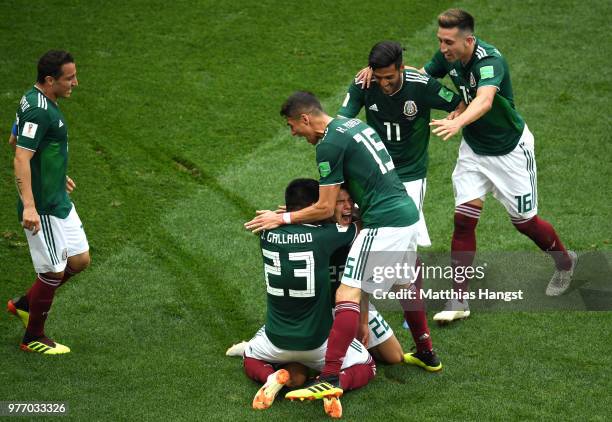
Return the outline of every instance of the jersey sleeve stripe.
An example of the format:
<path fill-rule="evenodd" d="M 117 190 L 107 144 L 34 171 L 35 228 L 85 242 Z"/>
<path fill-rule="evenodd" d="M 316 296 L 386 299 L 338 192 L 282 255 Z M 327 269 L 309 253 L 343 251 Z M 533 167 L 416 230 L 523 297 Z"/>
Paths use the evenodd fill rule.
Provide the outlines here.
<path fill-rule="evenodd" d="M 480 46 L 478 46 L 476 52 L 476 54 L 477 58 L 481 59 L 487 56 L 485 49 Z"/>
<path fill-rule="evenodd" d="M 340 184 L 344 183 L 344 179 L 343 181 L 335 183 L 329 183 L 327 184 L 319 183 L 320 186 L 327 186 L 342 185 Z"/>
<path fill-rule="evenodd" d="M 419 79 L 427 81 L 429 78 L 429 77 L 425 75 L 407 74 L 405 75 L 406 79 Z"/>

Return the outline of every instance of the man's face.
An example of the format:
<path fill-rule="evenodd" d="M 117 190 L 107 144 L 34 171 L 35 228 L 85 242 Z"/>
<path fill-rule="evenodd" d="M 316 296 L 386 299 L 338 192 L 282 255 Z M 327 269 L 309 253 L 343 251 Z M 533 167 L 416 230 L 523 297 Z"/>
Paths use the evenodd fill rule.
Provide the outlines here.
<path fill-rule="evenodd" d="M 351 223 L 352 219 L 352 215 L 354 204 L 348 192 L 341 188 L 337 197 L 336 202 L 334 213 L 334 218 L 337 223 L 343 226 L 347 226 Z"/>
<path fill-rule="evenodd" d="M 394 63 L 389 66 L 373 70 L 373 76 L 376 78 L 381 89 L 386 95 L 390 95 L 398 91 L 402 84 L 402 70 L 403 66 L 397 69 Z"/>
<path fill-rule="evenodd" d="M 458 60 L 467 61 L 470 55 L 470 48 L 474 41 L 474 36 L 459 30 L 459 28 L 440 28 L 438 30 L 437 35 L 440 45 L 440 50 L 448 62 L 453 62 Z"/>
<path fill-rule="evenodd" d="M 62 73 L 60 77 L 56 79 L 49 76 L 52 86 L 52 90 L 56 97 L 70 97 L 72 90 L 72 88 L 78 85 L 78 82 L 76 74 L 76 67 L 74 63 L 67 63 L 62 66 Z"/>
<path fill-rule="evenodd" d="M 318 140 L 317 136 L 310 123 L 310 118 L 308 114 L 303 114 L 296 118 L 288 117 L 287 120 L 287 125 L 291 128 L 291 132 L 292 136 L 300 136 L 305 138 L 310 144 L 315 145 L 317 144 Z"/>

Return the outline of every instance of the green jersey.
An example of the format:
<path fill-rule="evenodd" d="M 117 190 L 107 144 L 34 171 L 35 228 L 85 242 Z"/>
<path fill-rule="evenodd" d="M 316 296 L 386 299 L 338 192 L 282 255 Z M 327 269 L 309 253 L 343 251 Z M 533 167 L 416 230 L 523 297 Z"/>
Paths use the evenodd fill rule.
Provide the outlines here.
<path fill-rule="evenodd" d="M 347 258 L 350 251 L 350 245 L 348 246 L 342 247 L 334 252 L 330 259 L 329 268 L 329 272 L 331 291 L 331 302 L 332 310 L 335 306 L 335 294 L 341 283 L 342 276 L 344 272 Z"/>
<path fill-rule="evenodd" d="M 264 272 L 267 289 L 267 313 L 265 326 L 266 334 L 272 343 L 277 347 L 290 350 L 311 350 L 321 346 L 328 337 L 333 322 L 330 304 L 331 299 L 329 270 L 330 258 L 337 249 L 352 243 L 358 230 L 354 224 L 344 227 L 334 224 L 316 225 L 304 224 L 302 225 L 286 225 L 270 231 L 263 231 L 260 237 L 260 242 L 264 264 Z"/>
<path fill-rule="evenodd" d="M 384 143 L 393 161 L 400 180 L 406 182 L 426 178 L 428 163 L 428 147 L 430 135 L 430 114 L 432 108 L 449 112 L 455 109 L 461 100 L 459 96 L 442 85 L 435 79 L 408 69 L 403 71 L 402 87 L 392 95 L 385 94 L 374 79 L 368 89 L 364 89 L 354 80 L 337 115 L 351 118 L 356 116 L 364 106 L 368 125 L 374 128 Z"/>
<path fill-rule="evenodd" d="M 66 190 L 66 174 L 68 158 L 68 137 L 66 120 L 56 104 L 34 86 L 21 99 L 16 118 L 18 126 L 17 147 L 35 152 L 30 162 L 32 191 L 37 212 L 42 215 L 52 215 L 62 219 L 67 217 L 71 209 L 72 205 Z M 23 203 L 19 197 L 18 204 L 18 216 L 21 221 L 23 210 Z"/>
<path fill-rule="evenodd" d="M 320 177 L 320 186 L 340 184 L 346 182 L 351 197 L 360 208 L 364 228 L 395 227 L 410 226 L 418 221 L 419 215 L 415 204 L 407 194 L 395 170 L 393 161 L 376 131 L 358 119 L 350 119 L 339 117 L 331 120 L 326 129 L 323 137 L 317 146 L 316 155 Z"/>
<path fill-rule="evenodd" d="M 464 67 L 460 61 L 448 62 L 440 51 L 436 53 L 430 62 L 425 65 L 425 71 L 430 75 L 436 78 L 440 78 L 448 74 L 468 105 L 475 98 L 477 89 L 484 86 L 495 86 L 497 90 L 491 109 L 479 119 L 463 129 L 463 137 L 475 153 L 482 155 L 505 155 L 512 151 L 516 146 L 522 134 L 525 124 L 524 120 L 515 108 L 509 70 L 506 60 L 496 48 L 476 38 L 473 56 Z"/>

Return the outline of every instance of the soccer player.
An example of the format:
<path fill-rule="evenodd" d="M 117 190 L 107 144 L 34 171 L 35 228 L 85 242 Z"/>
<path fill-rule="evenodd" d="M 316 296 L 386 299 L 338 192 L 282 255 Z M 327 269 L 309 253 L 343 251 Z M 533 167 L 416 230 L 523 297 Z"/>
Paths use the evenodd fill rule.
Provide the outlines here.
<path fill-rule="evenodd" d="M 279 390 L 291 381 L 290 372 L 283 368 L 276 370 L 271 366 L 297 362 L 319 372 L 324 365 L 327 340 L 332 325 L 331 292 L 329 273 L 329 262 L 334 251 L 353 242 L 358 231 L 355 224 L 343 226 L 334 223 L 321 225 L 307 224 L 291 224 L 271 230 L 262 230 L 260 236 L 260 244 L 264 262 L 264 276 L 266 281 L 267 297 L 266 323 L 249 342 L 244 352 L 244 366 L 247 376 L 264 384 L 253 398 L 253 409 L 265 409 L 270 407 Z M 364 346 L 355 339 L 353 339 L 342 365 L 339 381 L 344 391 L 364 386 L 375 376 L 375 364 Z M 316 203 L 318 199 L 319 183 L 312 179 L 296 179 L 289 184 L 285 192 L 285 202 L 288 212 L 294 212 Z M 324 401 L 325 412 L 334 417 L 340 417 L 342 410 L 338 397 L 330 397 Z"/>
<path fill-rule="evenodd" d="M 403 351 L 401 345 L 397 339 L 392 328 L 371 302 L 368 302 L 368 316 L 367 321 L 362 321 L 364 324 L 367 322 L 367 327 L 361 327 L 360 332 L 367 333 L 367 339 L 359 338 L 366 346 L 369 352 L 377 361 L 391 364 L 395 364 L 403 362 Z M 330 259 L 330 278 L 332 290 L 332 307 L 335 306 L 335 293 L 340 285 L 340 281 L 344 272 L 347 258 L 350 250 L 350 245 L 346 245 L 335 252 Z M 334 220 L 339 224 L 346 227 L 352 223 L 354 211 L 354 203 L 347 189 L 346 185 L 343 184 L 338 194 L 334 214 Z"/>
<path fill-rule="evenodd" d="M 438 16 L 438 37 L 440 49 L 421 71 L 435 78 L 441 78 L 448 74 L 468 105 L 464 113 L 453 119 L 432 120 L 433 133 L 446 140 L 463 129 L 459 155 L 453 175 L 453 185 L 455 193 L 455 225 L 451 247 L 452 262 L 455 267 L 472 265 L 476 249 L 475 230 L 483 207 L 486 194 L 491 192 L 504 206 L 517 230 L 532 239 L 538 247 L 552 256 L 556 269 L 545 291 L 548 296 L 562 295 L 569 287 L 578 256 L 566 249 L 551 224 L 537 216 L 537 180 L 533 136 L 515 107 L 508 65 L 501 53 L 493 46 L 474 36 L 474 18 L 466 11 L 459 9 L 449 9 Z M 461 297 L 468 287 L 467 282 L 454 282 L 454 290 L 459 298 L 448 302 L 445 310 L 435 315 L 434 320 L 447 322 L 468 317 L 470 313 L 468 302 Z"/>
<path fill-rule="evenodd" d="M 384 143 L 393 161 L 396 171 L 408 194 L 414 202 L 419 212 L 418 231 L 418 245 L 426 247 L 431 246 L 423 211 L 423 203 L 426 191 L 426 179 L 428 163 L 428 149 L 430 133 L 429 125 L 431 108 L 452 112 L 458 108 L 456 115 L 466 107 L 459 96 L 442 85 L 436 80 L 413 70 L 404 68 L 402 47 L 399 43 L 391 41 L 382 41 L 373 46 L 369 54 L 368 62 L 374 77 L 368 88 L 362 89 L 363 81 L 355 80 L 350 86 L 343 103 L 337 114 L 349 118 L 357 116 L 360 110 L 365 107 L 367 124 L 374 128 Z"/>
<path fill-rule="evenodd" d="M 372 279 L 366 269 L 368 259 L 375 256 L 400 257 L 395 263 L 415 268 L 418 212 L 395 172 L 393 163 L 384 145 L 374 130 L 358 119 L 332 118 L 324 112 L 318 99 L 309 92 L 295 92 L 282 106 L 281 115 L 285 117 L 293 135 L 305 137 L 310 144 L 317 145 L 316 156 L 320 177 L 319 198 L 316 203 L 301 210 L 280 214 L 266 210 L 258 211 L 256 217 L 244 225 L 255 233 L 285 224 L 313 222 L 332 217 L 341 183 L 346 182 L 351 196 L 359 206 L 364 227 L 351 247 L 340 286 L 337 290 L 335 316 L 328 343 L 324 367 L 318 382 L 311 387 L 289 393 L 290 398 L 322 398 L 326 396 L 341 394 L 342 390 L 337 381 L 343 358 L 367 316 L 367 312 L 363 312 L 360 325 L 360 309 L 361 293 L 374 291 Z M 440 370 L 442 365 L 434 352 L 420 294 L 421 277 L 390 279 L 391 285 L 396 284 L 404 291 L 409 284 L 415 293 L 410 310 L 404 301 L 404 317 L 408 321 L 417 349 L 416 353 L 408 353 L 403 357 L 407 363 L 416 364 L 430 371 Z M 382 289 L 387 290 L 393 287 L 385 283 Z"/>
<path fill-rule="evenodd" d="M 70 352 L 69 348 L 54 341 L 45 335 L 45 323 L 57 288 L 88 266 L 90 262 L 89 247 L 80 219 L 69 197 L 66 172 L 68 157 L 68 140 L 66 120 L 57 103 L 58 99 L 70 97 L 73 87 L 78 85 L 74 60 L 71 54 L 65 51 L 50 50 L 39 59 L 37 82 L 22 98 L 17 110 L 18 131 L 14 163 L 16 183 L 19 195 L 18 215 L 24 228 L 37 278 L 25 295 L 8 301 L 8 311 L 21 319 L 26 328 L 20 348 L 25 351 L 47 354 L 62 354 Z"/>
<path fill-rule="evenodd" d="M 536 166 L 534 151 L 534 138 L 515 106 L 508 65 L 503 55 L 493 46 L 474 36 L 474 18 L 466 11 L 459 9 L 450 9 L 438 16 L 439 29 L 437 35 L 441 48 L 423 68 L 426 73 L 436 78 L 441 78 L 448 74 L 468 105 L 464 113 L 452 120 L 444 119 L 432 121 L 433 132 L 446 140 L 463 129 L 463 136 L 453 177 L 455 196 L 455 226 L 451 245 L 453 265 L 466 267 L 472 264 L 476 248 L 475 229 L 484 204 L 485 195 L 490 192 L 503 204 L 517 230 L 528 237 L 542 250 L 550 254 L 555 262 L 556 270 L 546 290 L 548 296 L 560 295 L 568 289 L 577 260 L 577 254 L 566 249 L 552 225 L 537 215 L 538 208 Z M 433 318 L 442 321 L 449 321 L 470 315 L 467 301 L 458 300 L 448 305 L 446 310 L 438 314 Z M 464 292 L 469 286 L 454 282 L 454 291 Z"/>

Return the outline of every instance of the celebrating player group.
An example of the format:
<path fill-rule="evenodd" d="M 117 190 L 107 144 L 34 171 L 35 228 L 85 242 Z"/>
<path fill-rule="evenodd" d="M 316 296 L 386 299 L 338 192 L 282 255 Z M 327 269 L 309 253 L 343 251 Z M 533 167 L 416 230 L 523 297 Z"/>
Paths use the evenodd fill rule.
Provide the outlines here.
<path fill-rule="evenodd" d="M 268 302 L 266 323 L 250 341 L 231 347 L 228 354 L 243 355 L 246 375 L 263 384 L 253 400 L 254 409 L 268 409 L 283 386 L 293 389 L 284 396 L 289 399 L 323 399 L 325 413 L 335 418 L 342 416 L 340 398 L 344 391 L 362 387 L 375 376 L 375 367 L 367 348 L 377 360 L 416 365 L 432 373 L 443 369 L 433 344 L 420 294 L 398 295 L 400 302 L 417 350 L 405 354 L 386 321 L 370 306 L 368 298 L 375 288 L 398 292 L 419 292 L 422 284 L 421 273 L 376 284 L 372 280 L 372 264 L 418 266 L 417 246 L 431 246 L 422 208 L 426 190 L 430 130 L 444 141 L 462 131 L 458 157 L 452 178 L 455 197 L 454 226 L 451 248 L 452 267 L 471 267 L 476 251 L 476 227 L 488 192 L 505 207 L 513 226 L 553 258 L 555 271 L 545 290 L 548 296 L 560 295 L 568 289 L 578 256 L 567 250 L 551 224 L 538 217 L 537 178 L 533 136 L 515 106 L 508 64 L 498 49 L 474 35 L 474 18 L 465 10 L 449 9 L 438 16 L 438 50 L 429 62 L 419 69 L 405 66 L 401 44 L 389 41 L 378 42 L 370 51 L 367 67 L 358 73 L 335 117 L 326 114 L 316 96 L 306 90 L 292 93 L 280 110 L 294 136 L 302 136 L 315 147 L 320 181 L 295 180 L 286 188 L 286 209 L 259 211 L 244 227 L 260 235 Z M 453 281 L 453 297 L 433 319 L 444 324 L 470 316 L 466 295 L 469 283 L 462 279 Z M 335 307 L 328 306 L 333 293 L 330 275 L 337 274 L 338 259 L 344 260 L 343 273 L 335 294 Z M 358 207 L 358 224 L 350 223 L 354 213 L 339 206 L 348 196 Z M 443 119 L 430 119 L 431 108 L 450 113 Z M 457 92 L 437 82 L 448 74 Z M 391 334 L 378 343 L 378 327 Z M 308 369 L 319 372 L 317 377 L 306 382 Z M 354 117 L 364 108 L 367 124 Z"/>
<path fill-rule="evenodd" d="M 554 259 L 554 273 L 544 290 L 548 296 L 562 295 L 569 287 L 578 256 L 566 248 L 551 224 L 538 216 L 537 175 L 533 136 L 515 105 L 508 62 L 496 47 L 474 36 L 474 18 L 464 10 L 450 9 L 438 15 L 438 49 L 430 61 L 420 68 L 405 66 L 402 45 L 392 41 L 378 42 L 369 50 L 368 65 L 352 79 L 341 107 L 332 116 L 325 111 L 316 95 L 306 90 L 291 93 L 279 111 L 294 136 L 299 136 L 315 147 L 319 180 L 302 178 L 291 181 L 285 189 L 285 205 L 277 210 L 261 210 L 243 226 L 259 236 L 267 298 L 266 321 L 250 341 L 232 345 L 227 354 L 242 357 L 246 375 L 262 385 L 251 402 L 254 409 L 269 409 L 282 388 L 290 389 L 284 397 L 293 400 L 322 400 L 325 412 L 333 418 L 342 417 L 342 393 L 366 386 L 376 375 L 376 362 L 412 364 L 432 373 L 444 367 L 434 348 L 422 295 L 422 274 L 414 270 L 410 276 L 374 282 L 374 266 L 417 268 L 420 264 L 416 248 L 431 246 L 423 206 L 426 195 L 430 132 L 445 141 L 462 132 L 458 156 L 452 179 L 455 201 L 451 254 L 452 269 L 471 267 L 476 253 L 476 228 L 488 192 L 504 206 L 514 227 Z M 9 143 L 15 148 L 14 169 L 19 198 L 17 214 L 25 232 L 36 276 L 28 291 L 8 301 L 8 311 L 20 319 L 26 329 L 19 347 L 25 351 L 47 355 L 69 354 L 70 348 L 50 338 L 44 328 L 57 289 L 90 265 L 89 244 L 70 194 L 76 185 L 67 175 L 68 155 L 68 125 L 57 100 L 69 97 L 78 84 L 74 57 L 68 52 L 51 50 L 39 58 L 37 83 L 21 98 Z M 405 345 L 415 350 L 406 353 L 389 324 L 368 300 L 373 291 L 395 292 L 414 344 Z M 445 324 L 469 317 L 470 309 L 464 294 L 468 291 L 468 279 L 453 280 L 453 297 L 432 319 Z M 449 113 L 444 119 L 431 119 L 432 108 Z M 454 91 L 438 81 L 448 75 L 454 86 Z M 364 109 L 366 123 L 355 117 Z"/>

